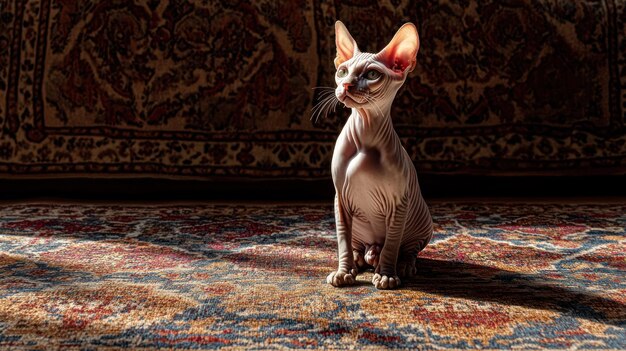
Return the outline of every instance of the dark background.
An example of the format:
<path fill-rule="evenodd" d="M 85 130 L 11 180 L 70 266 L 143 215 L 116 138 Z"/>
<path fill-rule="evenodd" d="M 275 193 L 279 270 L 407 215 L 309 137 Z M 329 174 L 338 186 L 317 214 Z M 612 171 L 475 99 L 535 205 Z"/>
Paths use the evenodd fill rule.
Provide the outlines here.
<path fill-rule="evenodd" d="M 37 8 L 16 0 L 0 8 L 0 198 L 54 197 L 122 199 L 273 200 L 328 200 L 333 197 L 330 164 L 334 142 L 350 110 L 341 109 L 314 124 L 310 121 L 311 110 L 323 96 L 312 88 L 334 86 L 334 22 L 341 18 L 364 51 L 380 51 L 403 23 L 410 21 L 416 24 L 422 40 L 416 68 L 399 92 L 392 111 L 394 125 L 416 167 L 424 197 L 624 196 L 626 175 L 626 16 L 618 0 L 563 2 L 537 1 L 411 1 L 399 4 L 392 0 L 379 2 L 305 1 L 209 2 L 174 0 L 160 2 L 146 1 L 129 2 L 88 1 L 73 3 L 50 1 Z"/>

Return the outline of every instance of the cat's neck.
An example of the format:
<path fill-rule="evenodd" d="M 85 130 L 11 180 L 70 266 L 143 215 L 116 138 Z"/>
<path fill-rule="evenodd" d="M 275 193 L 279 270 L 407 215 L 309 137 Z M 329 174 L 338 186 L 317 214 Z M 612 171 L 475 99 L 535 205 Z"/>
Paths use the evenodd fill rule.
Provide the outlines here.
<path fill-rule="evenodd" d="M 382 109 L 377 109 L 352 108 L 352 112 L 347 123 L 354 141 L 359 150 L 371 148 L 382 148 L 383 144 L 391 141 L 390 134 L 394 132 L 390 113 L 390 107 Z"/>

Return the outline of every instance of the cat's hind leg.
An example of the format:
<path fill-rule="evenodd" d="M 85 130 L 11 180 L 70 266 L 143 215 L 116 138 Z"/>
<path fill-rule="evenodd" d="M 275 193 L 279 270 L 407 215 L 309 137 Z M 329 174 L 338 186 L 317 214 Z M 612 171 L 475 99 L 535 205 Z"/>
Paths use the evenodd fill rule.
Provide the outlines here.
<path fill-rule="evenodd" d="M 382 249 L 381 246 L 374 244 L 370 245 L 367 245 L 365 250 L 364 261 L 369 265 L 373 267 L 377 267 L 379 262 L 379 256 Z"/>
<path fill-rule="evenodd" d="M 372 280 L 373 285 L 378 289 L 393 289 L 401 286 L 401 281 L 397 273 L 397 264 L 405 225 L 408 199 L 404 196 L 387 217 L 387 227 L 385 241 L 379 256 L 379 263 L 375 270 Z"/>
<path fill-rule="evenodd" d="M 403 252 L 399 256 L 396 268 L 398 276 L 403 279 L 408 278 L 414 277 L 417 273 L 416 260 L 416 254 L 414 253 Z"/>
<path fill-rule="evenodd" d="M 353 255 L 354 261 L 359 271 L 360 272 L 377 267 L 379 260 L 379 255 L 381 250 L 381 246 L 374 244 L 372 245 L 366 245 L 364 250 L 353 249 Z"/>
<path fill-rule="evenodd" d="M 368 268 L 367 264 L 364 257 L 364 253 L 356 249 L 353 249 L 353 258 L 356 265 L 359 271 L 360 272 Z"/>

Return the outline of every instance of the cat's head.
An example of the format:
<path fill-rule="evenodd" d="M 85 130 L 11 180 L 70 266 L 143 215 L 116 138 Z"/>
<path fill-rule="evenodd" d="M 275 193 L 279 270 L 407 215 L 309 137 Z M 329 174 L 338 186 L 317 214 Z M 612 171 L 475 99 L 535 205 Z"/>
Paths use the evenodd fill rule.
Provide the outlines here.
<path fill-rule="evenodd" d="M 335 27 L 337 54 L 334 63 L 337 70 L 335 76 L 336 85 L 335 95 L 346 107 L 359 108 L 390 106 L 398 90 L 402 85 L 408 74 L 416 67 L 416 55 L 419 49 L 419 37 L 415 26 L 411 23 L 406 23 L 399 29 L 386 47 L 376 54 L 361 52 L 347 29 L 342 22 L 337 21 Z"/>

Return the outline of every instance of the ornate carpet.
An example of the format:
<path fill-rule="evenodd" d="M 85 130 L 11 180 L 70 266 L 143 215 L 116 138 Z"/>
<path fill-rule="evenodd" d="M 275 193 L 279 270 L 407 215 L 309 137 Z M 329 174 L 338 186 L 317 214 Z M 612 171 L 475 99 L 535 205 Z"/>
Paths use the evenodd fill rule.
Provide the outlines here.
<path fill-rule="evenodd" d="M 110 176 L 301 178 L 311 179 L 329 177 L 332 147 L 348 111 L 342 110 L 317 124 L 310 123 L 311 109 L 318 99 L 312 87 L 334 85 L 334 21 L 340 19 L 346 23 L 363 50 L 379 51 L 403 22 L 416 22 L 422 41 L 416 69 L 397 98 L 392 115 L 397 130 L 420 173 L 519 174 L 626 173 L 626 12 L 624 0 L 560 1 L 441 0 L 424 2 L 391 0 L 352 2 L 323 0 L 269 1 L 35 0 L 9 0 L 0 2 L 0 176 Z"/>
<path fill-rule="evenodd" d="M 435 238 L 418 259 L 419 274 L 397 291 L 377 291 L 370 283 L 371 273 L 362 274 L 356 286 L 338 289 L 325 284 L 326 275 L 335 265 L 334 223 L 331 205 L 170 205 L 0 204 L 0 349 L 54 350 L 143 349 L 397 349 L 626 349 L 626 204 L 591 204 L 449 203 L 439 202 L 430 204 L 435 224 Z"/>

